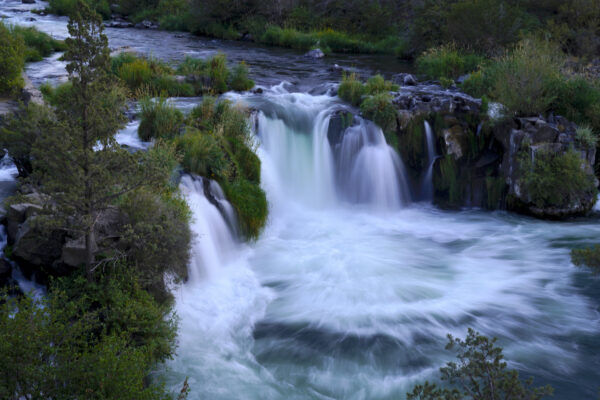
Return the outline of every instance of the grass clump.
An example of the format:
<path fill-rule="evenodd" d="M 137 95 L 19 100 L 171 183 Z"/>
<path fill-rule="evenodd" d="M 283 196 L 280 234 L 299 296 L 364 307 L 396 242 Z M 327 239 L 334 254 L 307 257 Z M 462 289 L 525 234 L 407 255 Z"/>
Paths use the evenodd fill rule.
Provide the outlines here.
<path fill-rule="evenodd" d="M 557 207 L 561 208 L 566 207 L 583 198 L 594 198 L 597 194 L 594 176 L 583 169 L 581 156 L 574 149 L 564 153 L 554 153 L 540 149 L 536 153 L 533 161 L 527 152 L 523 152 L 519 159 L 519 167 L 522 174 L 521 182 L 522 188 L 532 203 L 538 208 Z"/>
<path fill-rule="evenodd" d="M 389 93 L 380 93 L 368 97 L 363 101 L 360 107 L 362 114 L 367 118 L 373 121 L 382 128 L 385 133 L 391 133 L 395 131 L 397 126 L 396 110 L 392 103 L 392 99 Z"/>
<path fill-rule="evenodd" d="M 366 83 L 365 88 L 367 94 L 373 95 L 386 92 L 395 91 L 399 90 L 399 86 L 390 81 L 386 81 L 382 75 L 378 74 L 369 78 Z"/>
<path fill-rule="evenodd" d="M 595 245 L 591 248 L 577 249 L 573 249 L 571 253 L 571 258 L 573 263 L 577 266 L 586 266 L 593 270 L 593 274 L 600 274 L 600 245 Z"/>
<path fill-rule="evenodd" d="M 248 68 L 245 62 L 240 62 L 237 66 L 233 68 L 230 76 L 229 85 L 230 89 L 236 91 L 246 91 L 251 89 L 254 85 L 254 81 L 251 80 L 248 75 Z"/>
<path fill-rule="evenodd" d="M 582 125 L 577 128 L 575 138 L 577 144 L 584 149 L 589 150 L 595 149 L 598 143 L 598 138 L 591 127 L 587 125 Z"/>
<path fill-rule="evenodd" d="M 49 13 L 66 16 L 71 16 L 77 8 L 77 0 L 49 0 L 48 6 L 46 7 L 46 11 Z M 111 16 L 110 4 L 109 4 L 108 0 L 86 0 L 87 4 L 97 13 L 104 19 L 109 19 Z"/>
<path fill-rule="evenodd" d="M 183 114 L 166 99 L 161 97 L 157 99 L 153 99 L 149 97 L 145 97 L 140 101 L 141 113 L 140 112 L 141 121 L 138 129 L 138 133 L 141 139 L 147 141 L 154 139 L 173 139 L 179 134 L 183 121 Z"/>
<path fill-rule="evenodd" d="M 342 80 L 338 89 L 338 96 L 342 99 L 350 103 L 355 106 L 359 106 L 362 101 L 362 97 L 366 91 L 364 84 L 360 80 L 356 73 L 352 73 L 348 74 L 344 73 Z"/>
<path fill-rule="evenodd" d="M 455 79 L 462 75 L 475 71 L 485 58 L 475 54 L 463 52 L 453 45 L 443 45 L 441 46 L 432 48 L 428 50 L 416 59 L 416 66 L 419 73 L 430 79 Z"/>
<path fill-rule="evenodd" d="M 25 56 L 27 62 L 39 61 L 55 52 L 67 50 L 63 41 L 56 40 L 47 34 L 40 31 L 33 27 L 29 27 L 13 26 L 11 29 L 13 34 L 22 37 L 26 47 Z"/>

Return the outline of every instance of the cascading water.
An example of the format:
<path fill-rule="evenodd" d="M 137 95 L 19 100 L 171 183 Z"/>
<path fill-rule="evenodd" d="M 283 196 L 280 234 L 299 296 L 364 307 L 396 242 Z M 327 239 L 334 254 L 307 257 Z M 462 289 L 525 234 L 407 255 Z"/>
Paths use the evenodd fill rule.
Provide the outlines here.
<path fill-rule="evenodd" d="M 414 383 L 437 378 L 437 370 L 451 355 L 443 351 L 446 333 L 464 337 L 468 326 L 499 338 L 508 358 L 525 376 L 535 375 L 537 384 L 552 383 L 559 399 L 567 393 L 583 398 L 595 395 L 594 374 L 588 367 L 600 349 L 596 336 L 600 321 L 589 296 L 600 291 L 599 285 L 589 287 L 573 273 L 568 251 L 556 243 L 571 242 L 574 235 L 589 241 L 600 234 L 600 228 L 593 222 L 564 225 L 528 221 L 516 216 L 475 212 L 449 213 L 418 205 L 399 207 L 407 202 L 401 166 L 386 148 L 379 130 L 359 119 L 331 144 L 326 127 L 340 104 L 332 97 L 287 92 L 280 87 L 260 95 L 229 95 L 256 108 L 263 184 L 271 204 L 270 222 L 258 242 L 249 247 L 236 244 L 222 250 L 224 259 L 213 259 L 214 274 L 183 286 L 177 295 L 177 312 L 181 318 L 179 355 L 170 365 L 169 381 L 176 390 L 186 376 L 190 376 L 190 399 L 399 399 Z M 388 210 L 377 214 L 355 202 Z M 389 186 L 382 193 L 379 178 Z"/>
<path fill-rule="evenodd" d="M 279 86 L 267 99 L 247 99 L 251 102 L 256 100 L 266 111 L 259 112 L 257 123 L 264 158 L 268 158 L 266 165 L 275 168 L 265 174 L 277 180 L 276 186 L 282 189 L 287 198 L 304 204 L 330 206 L 345 202 L 366 204 L 380 210 L 392 210 L 408 204 L 410 197 L 404 166 L 399 156 L 386 142 L 382 130 L 373 123 L 356 116 L 357 124 L 349 127 L 340 135 L 339 143 L 329 143 L 328 130 L 332 115 L 342 107 L 330 95 L 312 96 L 305 93 L 282 92 Z"/>
<path fill-rule="evenodd" d="M 422 188 L 422 193 L 421 195 L 424 200 L 433 201 L 433 170 L 435 162 L 437 156 L 435 144 L 435 135 L 428 121 L 424 121 L 424 127 L 426 143 L 427 147 L 428 167 L 423 179 Z"/>

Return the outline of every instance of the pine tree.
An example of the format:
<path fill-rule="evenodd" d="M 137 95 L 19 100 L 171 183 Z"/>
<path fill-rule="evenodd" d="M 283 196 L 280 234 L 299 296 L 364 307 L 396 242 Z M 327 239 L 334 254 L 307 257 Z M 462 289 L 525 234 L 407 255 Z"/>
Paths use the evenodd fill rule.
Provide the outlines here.
<path fill-rule="evenodd" d="M 48 209 L 52 224 L 68 231 L 76 237 L 83 237 L 85 242 L 87 278 L 92 281 L 95 265 L 95 255 L 96 243 L 93 231 L 99 215 L 120 197 L 140 187 L 164 181 L 163 164 L 146 162 L 148 157 L 145 153 L 130 154 L 116 143 L 114 135 L 124 124 L 125 95 L 123 89 L 110 74 L 110 54 L 101 19 L 84 1 L 79 0 L 76 11 L 69 20 L 68 29 L 71 37 L 66 40 L 67 50 L 64 58 L 69 61 L 67 69 L 72 87 L 70 95 L 60 99 L 56 107 L 58 129 L 45 133 L 36 143 L 32 151 L 35 177 L 40 184 L 40 191 L 50 198 Z"/>

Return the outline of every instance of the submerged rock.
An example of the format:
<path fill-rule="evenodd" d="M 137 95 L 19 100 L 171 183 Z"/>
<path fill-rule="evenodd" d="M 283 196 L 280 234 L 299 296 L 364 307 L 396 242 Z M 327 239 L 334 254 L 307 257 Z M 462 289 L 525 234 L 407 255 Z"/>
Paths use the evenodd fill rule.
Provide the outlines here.
<path fill-rule="evenodd" d="M 307 52 L 304 56 L 307 57 L 316 59 L 323 58 L 325 55 L 322 50 L 318 49 L 314 49 Z"/>

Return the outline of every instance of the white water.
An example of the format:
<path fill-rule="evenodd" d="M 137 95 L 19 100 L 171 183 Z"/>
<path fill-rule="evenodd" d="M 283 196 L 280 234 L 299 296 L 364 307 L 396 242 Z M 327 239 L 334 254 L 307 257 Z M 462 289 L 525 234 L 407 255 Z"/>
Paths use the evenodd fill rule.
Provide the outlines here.
<path fill-rule="evenodd" d="M 181 318 L 179 356 L 169 365 L 168 382 L 176 390 L 187 375 L 192 389 L 189 399 L 399 399 L 416 383 L 437 378 L 437 369 L 452 356 L 443 350 L 446 333 L 464 336 L 468 327 L 499 337 L 508 359 L 522 373 L 535 375 L 538 384 L 552 383 L 557 390 L 556 399 L 585 398 L 597 392 L 594 364 L 600 346 L 596 337 L 600 322 L 597 303 L 592 298 L 600 289 L 585 272 L 578 272 L 570 263 L 568 246 L 590 243 L 600 235 L 600 227 L 593 221 L 556 224 L 501 213 L 445 212 L 420 204 L 408 206 L 400 160 L 386 152 L 379 135 L 361 149 L 341 153 L 358 155 L 345 161 L 350 171 L 338 171 L 340 159 L 328 149 L 326 131 L 327 112 L 336 108 L 335 97 L 287 93 L 279 88 L 259 96 L 232 96 L 262 110 L 258 117 L 263 182 L 271 207 L 269 224 L 259 241 L 248 247 L 235 242 L 221 213 L 206 200 L 201 190 L 185 181 L 182 185 L 194 212 L 194 231 L 200 233 L 194 249 L 193 280 L 177 292 L 177 312 Z M 347 139 L 366 133 L 364 124 L 361 131 L 347 130 Z M 339 188 L 340 179 L 357 183 Z"/>
<path fill-rule="evenodd" d="M 437 155 L 435 147 L 435 135 L 428 121 L 424 121 L 424 127 L 426 143 L 428 162 L 428 167 L 423 179 L 422 188 L 422 195 L 423 199 L 430 201 L 433 199 L 433 170 L 435 162 Z"/>

